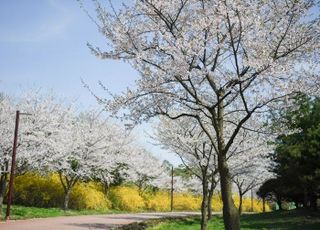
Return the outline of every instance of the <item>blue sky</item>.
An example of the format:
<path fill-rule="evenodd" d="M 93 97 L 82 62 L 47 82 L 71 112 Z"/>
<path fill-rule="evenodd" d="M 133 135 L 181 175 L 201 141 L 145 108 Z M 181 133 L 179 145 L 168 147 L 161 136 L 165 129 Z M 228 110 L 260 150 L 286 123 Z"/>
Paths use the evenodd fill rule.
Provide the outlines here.
<path fill-rule="evenodd" d="M 24 91 L 40 88 L 44 91 L 51 91 L 58 96 L 73 99 L 77 98 L 80 106 L 87 107 L 97 106 L 95 99 L 82 85 L 81 79 L 88 83 L 93 90 L 101 95 L 102 91 L 98 85 L 99 79 L 114 93 L 120 92 L 127 87 L 133 85 L 138 76 L 131 66 L 121 62 L 97 59 L 90 51 L 86 45 L 88 41 L 93 45 L 103 48 L 105 46 L 104 39 L 99 33 L 95 25 L 83 11 L 76 0 L 1 0 L 0 6 L 0 91 L 13 96 L 18 96 Z M 155 146 L 149 144 L 150 140 L 143 135 L 137 135 L 141 137 L 139 141 L 149 150 L 162 159 L 168 159 L 175 163 L 179 162 L 177 158 Z M 143 125 L 137 132 L 142 134 L 150 131 L 149 125 Z"/>
<path fill-rule="evenodd" d="M 88 92 L 82 86 L 80 79 L 83 79 L 94 88 L 98 88 L 97 84 L 98 80 L 102 80 L 109 88 L 115 92 L 119 92 L 127 86 L 134 83 L 137 76 L 136 72 L 128 65 L 120 62 L 100 60 L 91 54 L 86 45 L 87 42 L 103 47 L 104 43 L 103 37 L 99 34 L 95 25 L 80 8 L 77 0 L 5 0 L 0 2 L 0 90 L 12 94 L 16 94 L 22 90 L 40 87 L 46 89 L 51 89 L 56 93 L 62 96 L 68 96 L 77 97 L 85 106 L 95 102 L 93 97 L 90 97 Z"/>

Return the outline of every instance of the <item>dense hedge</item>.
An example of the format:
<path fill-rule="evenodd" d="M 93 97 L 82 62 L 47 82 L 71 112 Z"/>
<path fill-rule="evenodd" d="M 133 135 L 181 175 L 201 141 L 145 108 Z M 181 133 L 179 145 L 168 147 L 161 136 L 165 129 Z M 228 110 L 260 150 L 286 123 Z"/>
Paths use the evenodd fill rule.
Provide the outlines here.
<path fill-rule="evenodd" d="M 42 207 L 62 207 L 63 201 L 63 189 L 60 183 L 59 179 L 57 175 L 51 175 L 47 177 L 43 177 L 39 175 L 32 173 L 27 173 L 23 175 L 16 177 L 14 187 L 13 203 L 27 206 Z"/>
<path fill-rule="evenodd" d="M 111 188 L 107 197 L 103 192 L 102 186 L 98 183 L 90 182 L 86 183 L 78 182 L 72 191 L 69 204 L 71 209 L 85 209 L 106 210 L 110 208 L 115 209 L 132 212 L 144 210 L 157 211 L 170 211 L 170 191 L 158 191 L 156 192 L 148 191 L 140 195 L 137 188 L 133 186 L 117 186 Z M 39 207 L 62 207 L 64 195 L 62 187 L 60 183 L 59 178 L 56 174 L 44 177 L 34 173 L 28 173 L 15 178 L 14 203 L 19 205 Z M 201 201 L 201 197 L 186 193 L 174 193 L 174 210 L 189 211 L 195 211 L 200 209 Z M 219 194 L 214 194 L 212 202 L 212 207 L 213 211 L 222 211 L 222 202 Z M 248 197 L 243 199 L 243 211 L 251 211 L 251 201 Z M 258 212 L 262 212 L 262 205 L 260 201 L 254 199 L 254 211 Z M 233 197 L 237 206 L 239 202 L 238 196 Z M 267 205 L 267 211 L 271 209 Z"/>
<path fill-rule="evenodd" d="M 147 210 L 162 211 L 170 211 L 171 200 L 170 199 L 170 193 L 168 192 L 162 191 L 153 194 L 149 194 L 145 195 L 145 198 L 146 202 L 145 202 Z"/>
<path fill-rule="evenodd" d="M 143 210 L 145 207 L 144 199 L 140 196 L 138 190 L 133 187 L 119 186 L 110 189 L 109 198 L 111 202 L 114 209 L 130 211 L 134 211 Z"/>
<path fill-rule="evenodd" d="M 63 189 L 57 174 L 53 174 L 49 176 L 45 177 L 39 175 L 34 173 L 28 173 L 21 176 L 16 177 L 15 181 L 14 190 L 14 203 L 26 206 L 43 207 L 62 207 L 63 205 L 64 196 Z M 111 205 L 110 201 L 106 197 L 102 191 L 102 187 L 97 184 L 91 182 L 89 183 L 77 183 L 71 193 L 69 207 L 72 209 L 96 209 L 103 210 L 108 209 Z"/>
<path fill-rule="evenodd" d="M 91 182 L 87 183 L 78 183 L 73 190 L 71 194 L 70 201 L 70 207 L 76 209 L 87 209 L 102 210 L 106 210 L 110 208 L 111 207 L 111 203 L 107 198 L 104 193 L 103 194 L 102 188 L 99 184 Z"/>

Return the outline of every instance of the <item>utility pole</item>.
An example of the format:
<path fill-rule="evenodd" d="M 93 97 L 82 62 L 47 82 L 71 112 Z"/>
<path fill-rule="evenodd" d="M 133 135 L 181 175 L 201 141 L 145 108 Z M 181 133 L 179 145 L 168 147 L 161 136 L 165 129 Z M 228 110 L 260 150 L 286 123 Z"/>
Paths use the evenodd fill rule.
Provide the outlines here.
<path fill-rule="evenodd" d="M 13 149 L 12 154 L 11 173 L 10 172 L 9 189 L 8 193 L 7 206 L 6 215 L 5 219 L 8 220 L 10 219 L 10 211 L 12 199 L 13 188 L 13 184 L 15 173 L 16 152 L 17 146 L 18 133 L 19 123 L 20 112 L 18 109 L 16 112 L 15 128 L 14 135 Z"/>
<path fill-rule="evenodd" d="M 251 212 L 255 211 L 254 210 L 253 205 L 254 200 L 253 199 L 253 189 L 251 189 Z"/>
<path fill-rule="evenodd" d="M 172 165 L 171 176 L 171 213 L 173 210 L 173 192 L 174 188 L 173 187 L 174 182 L 173 179 L 173 167 Z"/>
<path fill-rule="evenodd" d="M 13 186 L 15 174 L 16 158 L 17 145 L 18 139 L 18 135 L 19 123 L 20 115 L 32 115 L 28 113 L 20 113 L 19 109 L 18 111 L 17 109 L 16 114 L 15 126 L 14 135 L 13 148 L 12 155 L 12 159 L 10 176 L 9 185 L 8 196 L 7 203 L 7 207 L 5 220 L 7 220 L 7 222 L 10 218 L 10 210 L 12 201 L 13 191 Z"/>

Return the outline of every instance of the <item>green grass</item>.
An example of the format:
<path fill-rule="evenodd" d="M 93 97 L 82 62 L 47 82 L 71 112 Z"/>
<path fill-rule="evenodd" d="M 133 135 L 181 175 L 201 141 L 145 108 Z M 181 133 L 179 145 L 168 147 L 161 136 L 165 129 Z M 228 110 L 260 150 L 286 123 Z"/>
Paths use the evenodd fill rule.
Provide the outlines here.
<path fill-rule="evenodd" d="M 200 228 L 200 218 L 191 217 L 189 218 L 179 219 L 177 220 L 164 222 L 157 225 L 156 226 L 147 228 L 149 230 L 195 230 L 199 230 Z M 211 229 L 224 230 L 223 222 L 221 217 L 216 216 L 215 215 L 208 225 L 208 229 Z"/>
<path fill-rule="evenodd" d="M 241 229 L 246 230 L 260 230 L 264 229 L 289 230 L 320 230 L 320 212 L 315 212 L 304 210 L 292 210 L 290 211 L 277 211 L 268 213 L 260 214 L 250 214 L 242 215 L 241 220 Z M 174 220 L 166 221 L 156 225 L 152 224 L 147 230 L 198 230 L 199 228 L 200 222 L 199 218 L 193 218 L 189 218 Z M 209 229 L 216 230 L 222 230 L 224 229 L 222 217 L 216 216 L 209 222 Z"/>
<path fill-rule="evenodd" d="M 21 219 L 42 218 L 50 217 L 65 216 L 87 215 L 104 214 L 119 213 L 123 213 L 123 212 L 115 210 L 69 210 L 65 212 L 64 210 L 57 208 L 41 208 L 31 207 L 17 206 L 15 205 L 11 207 L 11 212 L 10 219 L 16 219 L 14 220 Z M 3 219 L 6 212 L 6 206 L 4 205 L 3 207 L 1 219 Z"/>

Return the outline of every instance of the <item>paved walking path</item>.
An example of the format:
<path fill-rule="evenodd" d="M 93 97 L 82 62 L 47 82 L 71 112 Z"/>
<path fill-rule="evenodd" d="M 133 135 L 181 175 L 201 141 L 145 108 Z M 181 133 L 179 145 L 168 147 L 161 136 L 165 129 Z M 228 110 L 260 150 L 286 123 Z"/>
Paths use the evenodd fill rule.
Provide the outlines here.
<path fill-rule="evenodd" d="M 3 222 L 0 223 L 0 230 L 85 230 L 87 229 L 94 230 L 111 229 L 118 226 L 132 223 L 137 222 L 142 222 L 147 220 L 154 219 L 169 217 L 183 217 L 193 215 L 200 215 L 196 212 L 174 212 L 172 213 L 150 213 L 128 214 L 115 214 L 101 215 L 79 216 L 60 217 L 22 220 Z"/>

